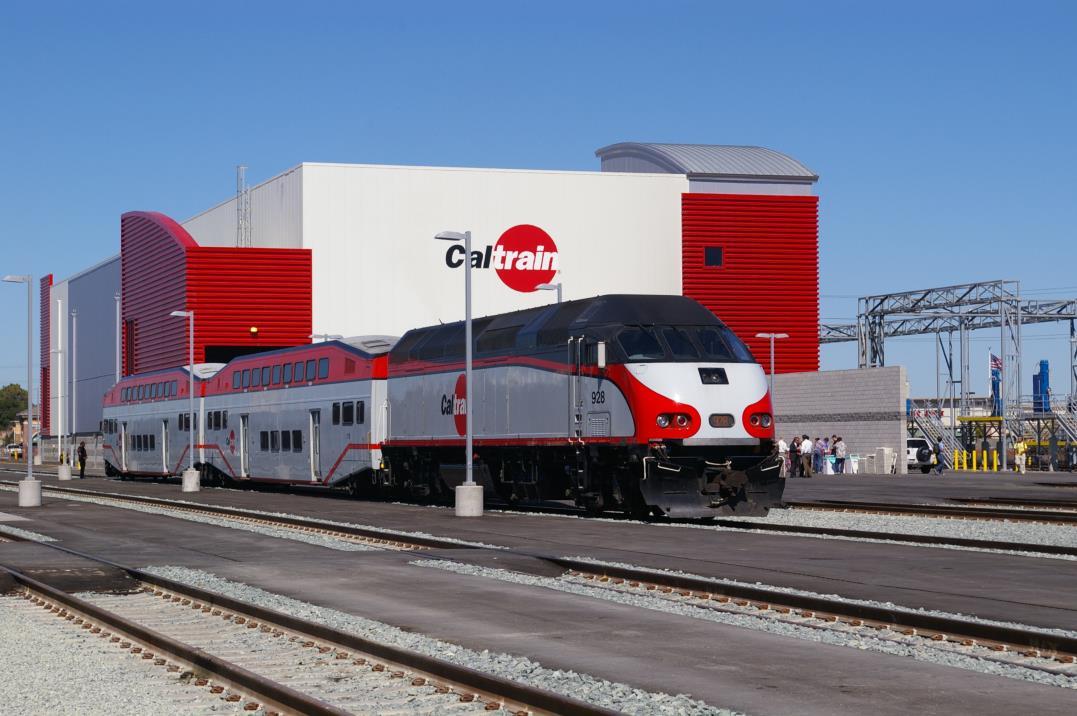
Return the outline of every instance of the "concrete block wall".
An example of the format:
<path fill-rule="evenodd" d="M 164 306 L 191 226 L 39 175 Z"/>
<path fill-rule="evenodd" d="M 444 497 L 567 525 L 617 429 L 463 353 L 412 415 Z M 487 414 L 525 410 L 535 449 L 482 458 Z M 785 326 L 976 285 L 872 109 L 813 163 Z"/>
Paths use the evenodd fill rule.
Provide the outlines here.
<path fill-rule="evenodd" d="M 775 376 L 773 400 L 775 408 L 777 435 L 789 442 L 793 436 L 807 434 L 812 438 L 840 435 L 844 438 L 850 454 L 870 455 L 880 447 L 890 447 L 897 455 L 897 473 L 905 473 L 906 401 L 908 394 L 905 369 L 900 365 L 878 368 L 781 374 Z"/>

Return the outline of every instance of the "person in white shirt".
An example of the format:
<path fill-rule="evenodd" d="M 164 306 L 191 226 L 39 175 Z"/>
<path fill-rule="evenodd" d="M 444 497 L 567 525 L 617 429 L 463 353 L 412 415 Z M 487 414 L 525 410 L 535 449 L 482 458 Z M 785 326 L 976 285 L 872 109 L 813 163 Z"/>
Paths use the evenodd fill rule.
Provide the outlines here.
<path fill-rule="evenodd" d="M 787 464 L 789 450 L 788 445 L 784 439 L 779 439 L 778 446 L 778 453 L 781 459 L 780 470 L 780 477 L 786 477 L 788 473 Z"/>
<path fill-rule="evenodd" d="M 847 452 L 847 448 L 842 436 L 838 436 L 837 441 L 834 447 L 835 453 L 835 474 L 843 474 Z"/>
<path fill-rule="evenodd" d="M 808 435 L 804 435 L 800 446 L 801 476 L 807 478 L 811 477 L 813 473 L 812 466 L 812 461 L 813 443 Z"/>

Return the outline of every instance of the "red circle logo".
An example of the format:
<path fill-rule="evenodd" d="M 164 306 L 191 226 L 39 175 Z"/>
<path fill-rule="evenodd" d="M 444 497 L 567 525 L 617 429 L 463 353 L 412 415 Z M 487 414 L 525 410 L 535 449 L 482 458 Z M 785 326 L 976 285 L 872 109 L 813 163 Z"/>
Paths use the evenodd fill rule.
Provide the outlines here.
<path fill-rule="evenodd" d="M 227 443 L 232 454 L 235 454 L 236 448 L 235 434 L 234 430 L 231 430 L 227 439 Z"/>
<path fill-rule="evenodd" d="M 463 437 L 466 433 L 466 417 L 468 408 L 466 398 L 466 374 L 462 374 L 457 377 L 453 393 L 452 408 L 452 415 L 457 433 Z"/>
<path fill-rule="evenodd" d="M 540 284 L 551 283 L 558 270 L 558 250 L 552 238 L 542 229 L 536 226 L 524 224 L 515 226 L 505 231 L 498 240 L 493 249 L 494 267 L 499 277 L 508 287 L 520 292 L 534 292 Z"/>

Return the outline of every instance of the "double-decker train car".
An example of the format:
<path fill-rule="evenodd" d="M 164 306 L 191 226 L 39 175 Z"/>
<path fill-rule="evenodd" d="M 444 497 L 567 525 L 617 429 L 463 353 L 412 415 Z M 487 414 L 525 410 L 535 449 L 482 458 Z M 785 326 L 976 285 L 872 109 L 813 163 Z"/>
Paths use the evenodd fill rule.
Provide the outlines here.
<path fill-rule="evenodd" d="M 226 364 L 196 367 L 196 465 L 207 482 L 268 481 L 344 486 L 355 494 L 447 497 L 463 479 L 466 411 L 472 410 L 476 474 L 489 493 L 510 501 L 569 500 L 594 512 L 606 509 L 693 518 L 732 514 L 760 514 L 780 503 L 782 489 L 766 375 L 741 341 L 715 316 L 693 300 L 677 296 L 610 295 L 475 319 L 472 406 L 466 403 L 463 322 L 414 329 L 398 340 L 385 337 L 336 341 L 240 357 Z M 126 377 L 106 395 L 105 427 L 110 473 L 126 476 L 177 475 L 186 465 L 186 369 Z"/>
<path fill-rule="evenodd" d="M 331 485 L 354 484 L 353 478 L 381 466 L 380 444 L 384 439 L 386 352 L 395 339 L 379 336 L 321 343 L 244 356 L 225 364 L 195 365 L 194 462 L 204 481 L 215 484 L 243 481 Z M 188 370 L 182 368 L 126 377 L 105 395 L 102 428 L 105 437 L 106 473 L 126 477 L 161 477 L 179 474 L 188 464 L 189 429 Z"/>
<path fill-rule="evenodd" d="M 389 435 L 382 452 L 394 481 L 437 491 L 462 482 L 466 411 L 472 410 L 476 481 L 509 500 L 570 499 L 591 510 L 616 509 L 635 514 L 653 513 L 694 518 L 728 514 L 761 514 L 780 502 L 783 484 L 774 450 L 774 426 L 766 376 L 745 345 L 714 315 L 692 299 L 678 296 L 608 295 L 478 319 L 474 323 L 473 406 L 466 405 L 462 322 L 409 331 L 389 353 Z"/>

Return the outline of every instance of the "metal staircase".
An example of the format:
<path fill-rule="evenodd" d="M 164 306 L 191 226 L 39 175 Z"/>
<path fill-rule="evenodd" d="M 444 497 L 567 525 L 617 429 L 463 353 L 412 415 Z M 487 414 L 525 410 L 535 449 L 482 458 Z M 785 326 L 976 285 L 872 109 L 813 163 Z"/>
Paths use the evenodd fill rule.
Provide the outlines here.
<path fill-rule="evenodd" d="M 954 451 L 962 449 L 962 447 L 936 413 L 934 407 L 928 404 L 913 402 L 911 406 L 912 410 L 910 417 L 916 427 L 929 441 L 933 446 L 940 441 L 944 449 L 940 459 L 946 467 L 952 468 Z"/>
<path fill-rule="evenodd" d="M 1054 418 L 1058 426 L 1070 442 L 1077 442 L 1077 418 L 1071 410 L 1067 400 L 1057 400 L 1050 403 L 1051 414 Z"/>

